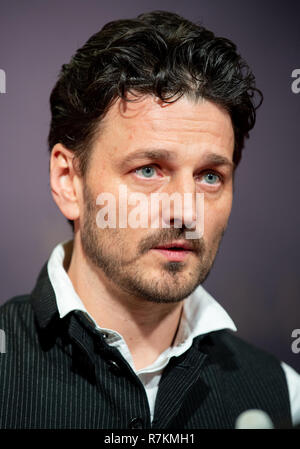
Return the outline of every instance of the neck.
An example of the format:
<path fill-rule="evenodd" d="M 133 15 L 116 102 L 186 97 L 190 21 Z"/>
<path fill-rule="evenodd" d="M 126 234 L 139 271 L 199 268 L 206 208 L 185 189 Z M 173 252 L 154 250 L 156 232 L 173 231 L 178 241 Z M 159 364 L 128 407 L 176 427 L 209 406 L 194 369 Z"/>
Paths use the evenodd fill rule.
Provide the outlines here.
<path fill-rule="evenodd" d="M 93 265 L 86 257 L 83 251 L 78 233 L 76 232 L 73 247 L 67 249 L 72 252 L 71 257 L 67 252 L 64 264 L 75 290 L 81 299 L 86 309 L 100 327 L 110 329 L 119 332 L 126 342 L 133 358 L 135 369 L 141 369 L 155 361 L 160 354 L 174 343 L 183 307 L 182 302 L 164 304 L 147 301 L 143 298 L 130 295 L 120 289 L 111 280 L 107 278 L 101 270 Z"/>

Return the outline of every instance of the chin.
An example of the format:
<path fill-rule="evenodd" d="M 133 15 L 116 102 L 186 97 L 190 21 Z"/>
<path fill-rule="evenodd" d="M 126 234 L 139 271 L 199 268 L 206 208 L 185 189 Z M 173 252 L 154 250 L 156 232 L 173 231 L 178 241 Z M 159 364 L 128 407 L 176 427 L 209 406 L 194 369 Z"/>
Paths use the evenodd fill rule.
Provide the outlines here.
<path fill-rule="evenodd" d="M 199 285 L 198 279 L 194 279 L 193 281 L 189 278 L 181 273 L 174 274 L 174 272 L 171 277 L 161 276 L 159 278 L 154 278 L 148 284 L 140 285 L 138 289 L 141 297 L 147 301 L 158 303 L 176 303 L 181 301 L 188 297 Z"/>

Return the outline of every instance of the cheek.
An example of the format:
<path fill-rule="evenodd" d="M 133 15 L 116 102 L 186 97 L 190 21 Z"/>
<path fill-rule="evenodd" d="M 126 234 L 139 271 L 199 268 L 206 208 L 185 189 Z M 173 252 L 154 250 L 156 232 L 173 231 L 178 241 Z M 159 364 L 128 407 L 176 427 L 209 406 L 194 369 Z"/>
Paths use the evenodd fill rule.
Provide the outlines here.
<path fill-rule="evenodd" d="M 232 204 L 232 198 L 230 195 L 225 201 L 213 202 L 206 202 L 204 210 L 204 236 L 209 239 L 209 238 L 213 238 L 215 234 L 226 228 L 228 220 L 230 215 Z"/>

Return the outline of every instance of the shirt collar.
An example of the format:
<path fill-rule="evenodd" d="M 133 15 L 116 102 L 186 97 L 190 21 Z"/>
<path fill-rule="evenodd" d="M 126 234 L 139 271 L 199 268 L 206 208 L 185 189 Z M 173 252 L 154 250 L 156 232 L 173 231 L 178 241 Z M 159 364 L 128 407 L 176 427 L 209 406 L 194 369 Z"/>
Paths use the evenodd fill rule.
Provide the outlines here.
<path fill-rule="evenodd" d="M 233 321 L 221 305 L 200 285 L 184 302 L 183 314 L 176 338 L 174 346 L 182 346 L 189 340 L 194 337 L 218 330 L 225 329 L 237 330 Z M 62 318 L 74 310 L 79 310 L 85 313 L 93 322 L 96 328 L 104 331 L 87 311 L 82 301 L 76 292 L 70 279 L 63 265 L 66 254 L 66 249 L 72 248 L 72 241 L 66 241 L 57 245 L 52 252 L 47 264 L 47 268 L 50 281 L 55 294 L 59 316 Z"/>

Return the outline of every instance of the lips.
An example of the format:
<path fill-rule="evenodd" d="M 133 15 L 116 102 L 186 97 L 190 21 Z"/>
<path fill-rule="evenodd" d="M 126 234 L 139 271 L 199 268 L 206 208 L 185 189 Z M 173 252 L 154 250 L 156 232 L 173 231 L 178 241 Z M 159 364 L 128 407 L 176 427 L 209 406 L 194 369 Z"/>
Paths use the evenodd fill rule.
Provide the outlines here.
<path fill-rule="evenodd" d="M 163 245 L 159 245 L 154 248 L 155 249 L 171 250 L 178 251 L 193 251 L 193 249 L 191 245 L 189 243 L 185 242 L 175 241 L 177 242 L 171 242 Z"/>
<path fill-rule="evenodd" d="M 177 241 L 175 242 L 171 242 L 163 245 L 159 245 L 153 248 L 152 250 L 160 254 L 165 257 L 169 261 L 177 262 L 181 262 L 185 260 L 193 251 L 191 245 L 186 242 L 181 242 Z"/>

